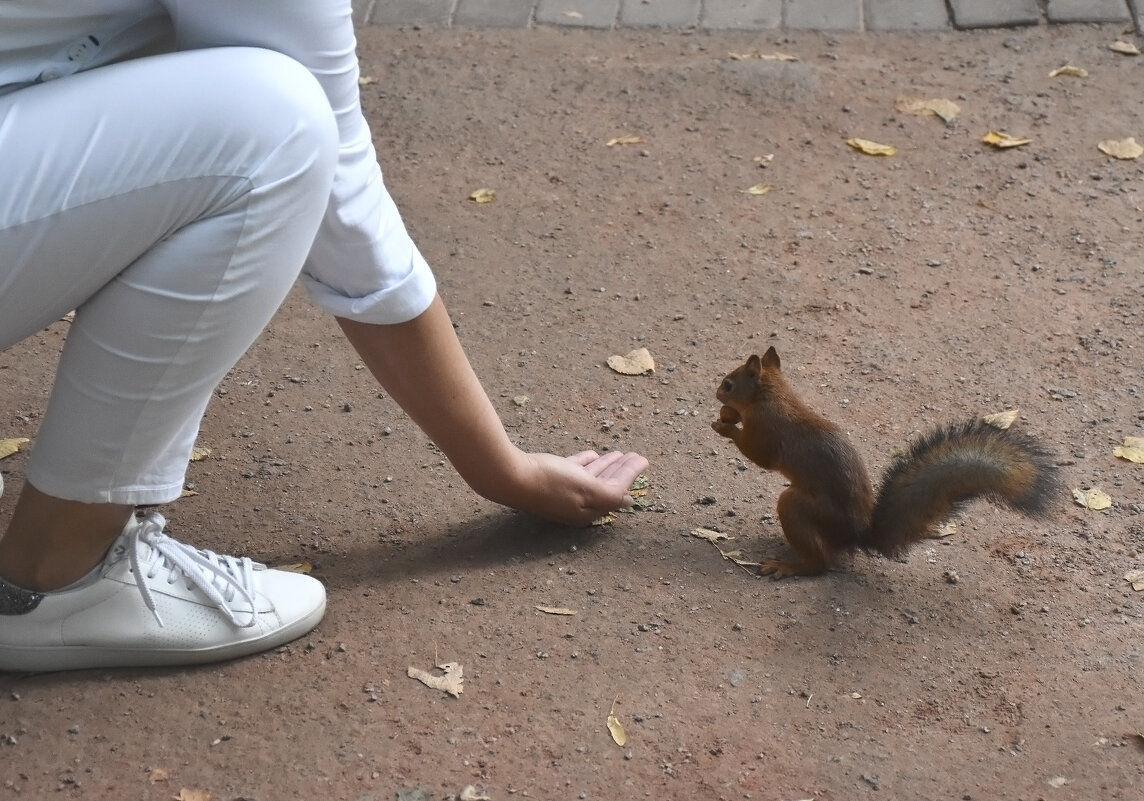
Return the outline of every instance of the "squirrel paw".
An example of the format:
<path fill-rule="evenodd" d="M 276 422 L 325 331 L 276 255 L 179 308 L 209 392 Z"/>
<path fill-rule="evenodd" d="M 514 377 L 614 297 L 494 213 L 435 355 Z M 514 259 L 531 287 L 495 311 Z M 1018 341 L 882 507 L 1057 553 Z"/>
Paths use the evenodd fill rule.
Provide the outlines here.
<path fill-rule="evenodd" d="M 789 577 L 818 575 L 826 571 L 826 564 L 813 564 L 809 562 L 780 559 L 769 559 L 762 562 L 759 569 L 760 575 L 770 575 L 773 579 L 777 580 Z"/>
<path fill-rule="evenodd" d="M 711 424 L 712 429 L 721 436 L 729 438 L 733 438 L 738 431 L 737 427 L 733 424 L 722 420 L 712 421 Z"/>

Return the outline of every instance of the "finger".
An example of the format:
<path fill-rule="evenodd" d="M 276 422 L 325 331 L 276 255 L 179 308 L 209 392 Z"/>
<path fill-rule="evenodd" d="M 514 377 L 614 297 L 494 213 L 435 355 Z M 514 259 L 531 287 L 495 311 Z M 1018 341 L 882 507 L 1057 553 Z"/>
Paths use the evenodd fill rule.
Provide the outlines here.
<path fill-rule="evenodd" d="M 623 459 L 625 455 L 624 452 L 612 451 L 598 456 L 593 460 L 582 464 L 590 475 L 599 478 L 613 465 Z"/>
<path fill-rule="evenodd" d="M 581 466 L 587 466 L 601 457 L 594 451 L 589 450 L 576 453 L 567 457 L 566 458 L 570 461 Z"/>
<path fill-rule="evenodd" d="M 602 480 L 619 485 L 626 489 L 630 487 L 635 478 L 647 468 L 649 464 L 648 460 L 640 454 L 632 452 L 622 454 L 616 459 L 607 464 L 596 476 Z"/>

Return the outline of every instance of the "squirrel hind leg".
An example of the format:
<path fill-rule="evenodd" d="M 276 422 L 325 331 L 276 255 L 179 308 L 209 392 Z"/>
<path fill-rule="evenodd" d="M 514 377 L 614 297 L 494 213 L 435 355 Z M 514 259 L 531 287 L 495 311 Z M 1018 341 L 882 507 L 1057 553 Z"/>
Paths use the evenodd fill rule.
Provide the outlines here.
<path fill-rule="evenodd" d="M 794 559 L 767 559 L 762 562 L 759 569 L 761 575 L 767 575 L 776 580 L 791 577 L 820 575 L 826 571 L 830 564 L 824 559 L 820 560 L 796 558 Z"/>

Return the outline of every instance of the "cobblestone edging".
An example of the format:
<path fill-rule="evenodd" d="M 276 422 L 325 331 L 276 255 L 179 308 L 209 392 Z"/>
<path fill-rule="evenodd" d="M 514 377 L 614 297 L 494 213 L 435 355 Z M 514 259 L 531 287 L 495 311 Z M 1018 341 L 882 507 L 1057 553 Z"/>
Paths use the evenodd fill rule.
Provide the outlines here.
<path fill-rule="evenodd" d="M 543 25 L 597 29 L 638 28 L 732 29 L 747 30 L 807 30 L 841 32 L 880 31 L 929 31 L 1067 23 L 1130 23 L 1137 19 L 1144 0 L 353 0 L 358 23 L 396 26 L 529 28 Z"/>

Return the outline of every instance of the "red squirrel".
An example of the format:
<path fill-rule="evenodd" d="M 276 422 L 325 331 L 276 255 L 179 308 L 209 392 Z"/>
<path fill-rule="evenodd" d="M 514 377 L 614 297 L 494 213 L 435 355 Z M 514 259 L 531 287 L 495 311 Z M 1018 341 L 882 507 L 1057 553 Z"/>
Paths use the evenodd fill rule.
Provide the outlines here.
<path fill-rule="evenodd" d="M 1031 437 L 1012 430 L 998 428 L 980 419 L 937 427 L 914 442 L 906 454 L 897 458 L 885 472 L 876 492 L 860 456 L 842 431 L 799 399 L 781 371 L 778 353 L 771 346 L 762 357 L 754 355 L 724 378 L 715 395 L 722 405 L 718 420 L 710 424 L 717 433 L 732 440 L 748 459 L 765 469 L 779 471 L 791 484 L 778 498 L 777 511 L 785 536 L 794 552 L 794 558 L 765 560 L 760 571 L 776 578 L 823 573 L 838 555 L 859 550 L 895 557 L 904 554 L 916 541 L 932 536 L 933 527 L 969 501 L 982 496 L 1031 516 L 1044 516 L 1057 489 L 1056 470 L 1048 453 Z"/>

